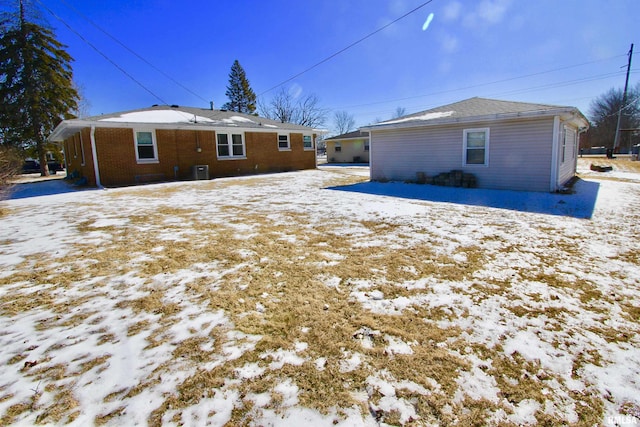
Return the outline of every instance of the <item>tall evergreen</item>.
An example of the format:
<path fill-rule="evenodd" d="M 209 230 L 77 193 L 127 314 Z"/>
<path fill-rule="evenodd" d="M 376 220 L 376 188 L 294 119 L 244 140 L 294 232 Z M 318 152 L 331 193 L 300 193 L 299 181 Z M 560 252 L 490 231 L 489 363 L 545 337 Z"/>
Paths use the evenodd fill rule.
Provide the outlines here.
<path fill-rule="evenodd" d="M 57 41 L 52 30 L 37 24 L 26 17 L 24 0 L 20 0 L 17 15 L 5 15 L 0 23 L 0 103 L 1 107 L 0 122 L 0 132 L 3 144 L 26 149 L 34 149 L 41 166 L 41 175 L 48 175 L 46 164 L 47 143 L 46 139 L 61 120 L 72 117 L 71 112 L 77 109 L 78 94 L 72 82 L 71 56 L 66 52 L 66 46 Z"/>
<path fill-rule="evenodd" d="M 229 76 L 229 84 L 225 93 L 229 100 L 222 108 L 227 110 L 250 114 L 254 113 L 256 109 L 256 96 L 249 83 L 244 70 L 237 60 L 235 60 L 231 68 Z"/>

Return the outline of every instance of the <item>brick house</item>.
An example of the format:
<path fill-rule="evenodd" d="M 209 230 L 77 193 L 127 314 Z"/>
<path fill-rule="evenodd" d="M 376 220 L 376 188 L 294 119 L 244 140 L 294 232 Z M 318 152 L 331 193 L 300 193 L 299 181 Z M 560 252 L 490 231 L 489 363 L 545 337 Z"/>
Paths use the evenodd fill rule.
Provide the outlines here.
<path fill-rule="evenodd" d="M 64 149 L 68 173 L 86 179 L 87 184 L 93 186 L 123 186 L 149 182 L 208 178 L 316 168 L 315 138 L 320 131 L 311 128 L 229 111 L 171 106 L 154 106 L 149 108 L 80 119 L 66 120 L 60 123 L 49 137 L 50 141 L 62 143 Z"/>

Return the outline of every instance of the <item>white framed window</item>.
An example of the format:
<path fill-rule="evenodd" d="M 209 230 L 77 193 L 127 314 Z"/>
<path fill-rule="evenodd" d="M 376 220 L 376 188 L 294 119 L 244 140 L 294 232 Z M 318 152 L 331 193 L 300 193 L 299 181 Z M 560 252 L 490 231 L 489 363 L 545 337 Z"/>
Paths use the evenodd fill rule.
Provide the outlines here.
<path fill-rule="evenodd" d="M 153 130 L 134 130 L 134 139 L 136 158 L 137 163 L 158 163 L 158 154 L 155 133 Z"/>
<path fill-rule="evenodd" d="M 73 144 L 74 152 L 73 157 L 76 158 L 78 157 L 78 142 L 75 134 L 73 137 Z"/>
<path fill-rule="evenodd" d="M 465 129 L 463 132 L 463 166 L 473 166 L 477 165 L 482 166 L 488 166 L 489 158 L 489 147 L 490 133 L 489 128 L 478 128 L 474 129 Z"/>
<path fill-rule="evenodd" d="M 364 144 L 364 150 L 365 152 L 370 151 L 369 141 L 365 141 Z"/>
<path fill-rule="evenodd" d="M 564 163 L 567 159 L 572 160 L 575 158 L 576 146 L 577 138 L 576 131 L 570 128 L 565 126 L 564 129 L 564 133 L 562 145 L 561 162 Z M 568 152 L 571 156 L 566 156 Z"/>
<path fill-rule="evenodd" d="M 242 134 L 226 133 L 217 133 L 217 154 L 219 158 L 243 158 L 246 156 L 244 139 Z"/>
<path fill-rule="evenodd" d="M 313 139 L 312 135 L 305 135 L 307 134 L 303 135 L 303 146 L 305 150 L 313 150 L 314 148 Z"/>
<path fill-rule="evenodd" d="M 279 150 L 290 150 L 290 142 L 289 135 L 287 134 L 278 134 L 278 146 Z"/>
<path fill-rule="evenodd" d="M 83 140 L 82 136 L 82 132 L 81 132 L 77 135 L 79 135 L 79 140 L 81 155 L 81 166 L 85 166 L 85 156 Z"/>
<path fill-rule="evenodd" d="M 337 141 L 336 140 L 334 147 L 334 151 L 337 152 L 341 152 L 341 142 Z"/>

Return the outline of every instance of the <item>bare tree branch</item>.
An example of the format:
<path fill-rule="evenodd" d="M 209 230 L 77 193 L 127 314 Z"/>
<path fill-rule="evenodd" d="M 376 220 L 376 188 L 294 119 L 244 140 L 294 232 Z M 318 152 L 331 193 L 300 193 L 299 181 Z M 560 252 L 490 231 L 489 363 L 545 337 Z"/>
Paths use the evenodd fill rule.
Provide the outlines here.
<path fill-rule="evenodd" d="M 354 129 L 355 125 L 355 119 L 352 115 L 345 111 L 336 111 L 334 114 L 334 124 L 336 135 L 341 135 L 346 133 Z"/>

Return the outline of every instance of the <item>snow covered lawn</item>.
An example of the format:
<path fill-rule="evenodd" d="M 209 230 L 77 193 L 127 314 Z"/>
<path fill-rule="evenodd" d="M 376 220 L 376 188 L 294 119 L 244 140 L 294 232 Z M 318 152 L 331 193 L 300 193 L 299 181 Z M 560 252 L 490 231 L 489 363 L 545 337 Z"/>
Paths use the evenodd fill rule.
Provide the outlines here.
<path fill-rule="evenodd" d="M 293 173 L 74 192 L 10 200 L 0 203 L 0 424 L 149 425 L 309 425 L 313 426 L 440 425 L 632 425 L 640 422 L 640 174 L 632 171 L 622 177 L 585 174 L 572 196 L 455 189 L 397 183 L 367 183 L 361 169 L 324 168 Z"/>

